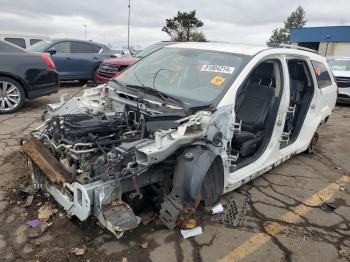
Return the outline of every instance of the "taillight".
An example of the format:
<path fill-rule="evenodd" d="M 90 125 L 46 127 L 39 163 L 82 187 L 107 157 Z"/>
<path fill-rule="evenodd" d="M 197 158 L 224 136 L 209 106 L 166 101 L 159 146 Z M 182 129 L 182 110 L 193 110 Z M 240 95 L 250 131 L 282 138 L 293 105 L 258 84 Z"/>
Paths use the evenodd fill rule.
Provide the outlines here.
<path fill-rule="evenodd" d="M 43 53 L 42 54 L 41 56 L 43 60 L 47 65 L 50 69 L 56 70 L 56 68 L 53 62 L 49 56 L 47 54 Z"/>

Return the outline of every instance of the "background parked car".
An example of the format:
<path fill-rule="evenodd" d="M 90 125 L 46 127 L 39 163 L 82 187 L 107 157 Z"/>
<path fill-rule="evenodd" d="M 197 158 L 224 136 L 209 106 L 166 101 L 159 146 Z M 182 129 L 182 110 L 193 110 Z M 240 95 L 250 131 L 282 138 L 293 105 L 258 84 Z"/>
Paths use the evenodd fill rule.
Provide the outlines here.
<path fill-rule="evenodd" d="M 55 66 L 48 54 L 41 54 L 28 52 L 23 49 L 9 43 L 0 40 L 0 114 L 7 113 L 11 113 L 16 111 L 22 106 L 26 99 L 32 99 L 41 96 L 47 95 L 58 91 L 59 87 L 59 81 Z"/>
<path fill-rule="evenodd" d="M 115 57 L 130 56 L 131 56 L 131 54 L 129 50 L 121 49 L 112 49 L 112 51 L 115 56 Z"/>
<path fill-rule="evenodd" d="M 177 42 L 163 41 L 149 46 L 144 49 L 133 56 L 122 57 L 116 58 L 107 59 L 103 61 L 97 71 L 97 83 L 100 84 L 108 82 L 112 78 L 118 75 L 125 69 L 139 60 L 145 57 L 154 52 L 159 50 L 168 45 L 173 44 Z"/>
<path fill-rule="evenodd" d="M 2 40 L 13 44 L 25 49 L 26 48 L 28 48 L 33 45 L 43 40 L 47 40 L 48 38 L 49 37 L 34 35 L 26 35 L 14 33 L 0 33 L 0 40 Z"/>
<path fill-rule="evenodd" d="M 85 82 L 91 79 L 95 84 L 96 80 L 96 71 L 103 59 L 114 57 L 113 52 L 106 46 L 102 44 L 90 41 L 86 41 L 67 39 L 60 39 L 56 40 L 49 40 L 40 42 L 27 49 L 34 52 L 45 52 L 50 54 L 56 66 L 61 81 L 62 80 L 80 80 L 81 82 Z"/>
<path fill-rule="evenodd" d="M 328 59 L 328 62 L 337 82 L 338 87 L 339 89 L 337 98 L 337 102 L 340 103 L 349 103 L 350 105 L 350 57 L 334 57 Z"/>

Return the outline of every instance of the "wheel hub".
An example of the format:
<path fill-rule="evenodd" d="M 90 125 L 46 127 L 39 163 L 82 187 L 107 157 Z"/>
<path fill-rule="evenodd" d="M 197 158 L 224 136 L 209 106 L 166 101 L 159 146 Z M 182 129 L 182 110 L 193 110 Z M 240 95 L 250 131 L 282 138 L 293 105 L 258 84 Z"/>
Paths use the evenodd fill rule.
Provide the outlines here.
<path fill-rule="evenodd" d="M 20 92 L 17 86 L 9 82 L 5 81 L 0 81 L 0 110 L 4 111 L 8 111 L 13 109 L 19 105 L 20 101 Z"/>

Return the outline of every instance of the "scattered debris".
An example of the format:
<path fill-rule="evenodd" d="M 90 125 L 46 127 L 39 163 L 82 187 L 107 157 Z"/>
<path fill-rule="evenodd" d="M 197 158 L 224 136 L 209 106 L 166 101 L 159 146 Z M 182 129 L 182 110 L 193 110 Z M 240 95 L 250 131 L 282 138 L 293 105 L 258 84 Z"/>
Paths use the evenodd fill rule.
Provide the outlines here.
<path fill-rule="evenodd" d="M 335 167 L 335 169 L 339 170 L 343 170 L 342 169 L 341 167 Z"/>
<path fill-rule="evenodd" d="M 84 255 L 85 251 L 85 249 L 83 248 L 74 248 L 69 252 L 77 256 L 81 256 Z"/>
<path fill-rule="evenodd" d="M 28 207 L 32 204 L 34 197 L 34 195 L 29 195 L 26 200 L 24 204 L 23 203 L 22 207 Z"/>
<path fill-rule="evenodd" d="M 223 224 L 227 227 L 237 227 L 241 225 L 244 217 L 248 208 L 248 200 L 249 200 L 247 196 L 236 192 L 233 192 L 223 197 L 220 202 L 222 203 L 224 210 L 221 214 L 217 216 L 213 216 L 215 222 Z"/>
<path fill-rule="evenodd" d="M 35 220 L 31 220 L 27 221 L 27 225 L 31 227 L 32 228 L 34 228 L 43 222 L 39 219 L 33 219 Z"/>
<path fill-rule="evenodd" d="M 346 189 L 342 186 L 340 186 L 340 191 L 344 191 Z"/>
<path fill-rule="evenodd" d="M 38 211 L 38 217 L 41 221 L 45 222 L 49 220 L 51 216 L 58 212 L 58 209 L 54 209 L 48 204 L 44 204 Z"/>
<path fill-rule="evenodd" d="M 145 225 L 146 225 L 157 219 L 158 215 L 157 213 L 150 211 L 148 212 L 144 212 L 140 215 L 142 224 Z"/>
<path fill-rule="evenodd" d="M 145 241 L 142 243 L 138 245 L 144 249 L 147 249 L 149 244 L 149 242 L 147 241 Z"/>
<path fill-rule="evenodd" d="M 123 257 L 122 260 L 122 262 L 127 262 L 128 261 L 126 257 Z"/>
<path fill-rule="evenodd" d="M 329 212 L 332 212 L 338 207 L 333 204 L 329 203 L 325 202 L 327 203 L 323 203 L 321 206 L 322 209 Z"/>
<path fill-rule="evenodd" d="M 218 214 L 224 212 L 224 208 L 222 204 L 220 203 L 218 203 L 218 204 L 214 206 L 211 210 L 213 215 L 216 214 Z"/>
<path fill-rule="evenodd" d="M 114 200 L 116 201 L 112 201 L 111 205 L 114 206 L 119 206 L 125 204 L 125 202 L 121 200 Z"/>
<path fill-rule="evenodd" d="M 184 224 L 184 226 L 188 229 L 192 229 L 196 227 L 197 225 L 197 223 L 195 219 L 188 219 Z"/>
<path fill-rule="evenodd" d="M 34 188 L 33 184 L 28 184 L 30 185 L 20 187 L 19 190 L 20 191 L 26 194 L 33 195 L 37 192 L 37 189 Z M 15 189 L 14 190 L 15 192 Z"/>
<path fill-rule="evenodd" d="M 49 227 L 53 224 L 51 223 L 44 222 L 46 223 L 42 223 L 38 225 L 30 231 L 28 236 L 31 238 L 35 238 L 42 235 L 48 228 Z"/>
<path fill-rule="evenodd" d="M 340 256 L 344 257 L 348 259 L 350 262 L 350 248 L 346 247 L 341 247 L 338 251 Z"/>
<path fill-rule="evenodd" d="M 186 239 L 190 237 L 191 237 L 203 234 L 202 227 L 199 226 L 192 229 L 188 230 L 181 230 L 181 232 L 182 236 Z"/>

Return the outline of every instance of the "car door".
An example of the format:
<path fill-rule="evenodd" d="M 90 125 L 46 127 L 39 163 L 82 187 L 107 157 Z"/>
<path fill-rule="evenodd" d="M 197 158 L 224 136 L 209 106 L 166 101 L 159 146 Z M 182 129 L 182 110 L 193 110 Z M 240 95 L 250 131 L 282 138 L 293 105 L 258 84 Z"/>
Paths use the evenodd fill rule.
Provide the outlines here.
<path fill-rule="evenodd" d="M 93 79 L 93 73 L 99 65 L 102 60 L 99 55 L 101 47 L 93 44 L 82 42 L 72 41 L 72 56 L 71 56 L 74 61 L 75 66 L 76 70 L 76 76 L 80 79 Z"/>
<path fill-rule="evenodd" d="M 311 60 L 311 61 L 319 90 L 320 90 L 322 102 L 322 109 L 326 114 L 331 112 L 333 109 L 336 102 L 336 94 L 337 86 L 332 76 L 329 66 L 319 61 Z"/>
<path fill-rule="evenodd" d="M 71 57 L 71 42 L 69 41 L 63 41 L 61 42 L 55 43 L 55 44 L 49 47 L 46 51 L 52 53 L 51 57 L 56 67 L 56 69 L 59 75 L 60 79 L 71 79 L 75 74 L 75 70 L 76 70 L 74 62 Z"/>

